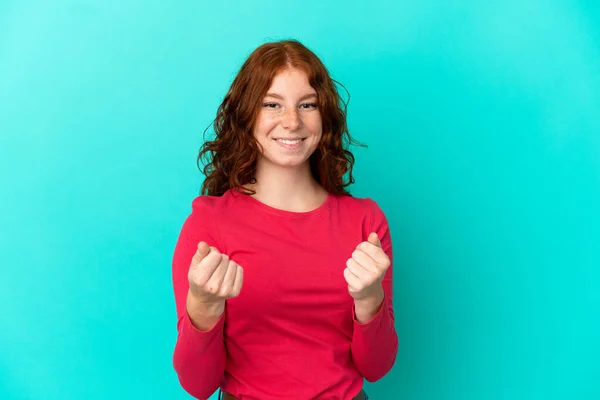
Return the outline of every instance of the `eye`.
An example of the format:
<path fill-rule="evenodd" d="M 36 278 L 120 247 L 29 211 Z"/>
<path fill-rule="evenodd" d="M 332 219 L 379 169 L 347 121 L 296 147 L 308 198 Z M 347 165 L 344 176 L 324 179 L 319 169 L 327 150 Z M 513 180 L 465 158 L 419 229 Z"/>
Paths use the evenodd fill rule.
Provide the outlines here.
<path fill-rule="evenodd" d="M 319 106 L 315 103 L 306 103 L 301 105 L 304 108 L 309 109 L 313 109 L 318 107 Z M 308 106 L 306 107 L 303 106 Z"/>
<path fill-rule="evenodd" d="M 274 108 L 279 105 L 276 103 L 265 103 L 264 102 L 263 107 L 272 108 Z"/>

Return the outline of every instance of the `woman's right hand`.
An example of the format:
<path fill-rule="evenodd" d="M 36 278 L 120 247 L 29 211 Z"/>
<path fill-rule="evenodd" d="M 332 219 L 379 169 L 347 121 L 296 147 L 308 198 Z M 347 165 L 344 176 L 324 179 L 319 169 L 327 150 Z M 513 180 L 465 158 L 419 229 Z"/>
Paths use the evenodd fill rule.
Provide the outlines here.
<path fill-rule="evenodd" d="M 190 293 L 198 303 L 214 304 L 225 303 L 225 300 L 231 298 L 238 296 L 241 290 L 243 282 L 243 268 L 232 260 L 226 255 L 221 253 L 215 247 L 209 246 L 206 242 L 200 241 L 196 252 L 192 259 L 188 274 L 189 287 Z"/>

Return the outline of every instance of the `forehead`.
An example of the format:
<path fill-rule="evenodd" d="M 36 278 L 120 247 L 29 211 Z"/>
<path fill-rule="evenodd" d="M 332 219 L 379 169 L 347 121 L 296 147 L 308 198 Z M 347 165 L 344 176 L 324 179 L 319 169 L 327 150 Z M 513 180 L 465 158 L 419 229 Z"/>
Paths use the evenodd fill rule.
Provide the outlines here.
<path fill-rule="evenodd" d="M 307 74 L 302 70 L 294 68 L 288 68 L 277 73 L 274 77 L 269 88 L 268 92 L 274 92 L 280 94 L 294 95 L 299 94 L 304 95 L 310 93 L 316 93 L 316 91 L 310 86 Z"/>

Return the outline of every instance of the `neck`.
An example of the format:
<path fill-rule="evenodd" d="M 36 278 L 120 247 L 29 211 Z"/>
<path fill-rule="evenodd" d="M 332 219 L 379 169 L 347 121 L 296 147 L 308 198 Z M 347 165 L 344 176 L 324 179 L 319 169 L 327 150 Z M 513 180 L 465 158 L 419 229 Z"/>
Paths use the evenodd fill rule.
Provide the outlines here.
<path fill-rule="evenodd" d="M 293 168 L 288 168 L 271 165 L 259 162 L 257 168 L 255 176 L 257 183 L 244 186 L 255 191 L 254 198 L 272 207 L 284 210 L 300 212 L 309 211 L 319 207 L 325 200 L 327 196 L 327 192 L 313 177 L 310 170 L 310 165 L 306 163 L 299 167 Z"/>

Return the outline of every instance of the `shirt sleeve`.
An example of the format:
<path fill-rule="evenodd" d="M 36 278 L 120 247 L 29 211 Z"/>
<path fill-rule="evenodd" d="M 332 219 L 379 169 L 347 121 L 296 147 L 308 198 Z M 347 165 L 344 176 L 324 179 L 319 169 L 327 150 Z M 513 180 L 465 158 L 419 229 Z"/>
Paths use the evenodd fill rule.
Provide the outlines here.
<path fill-rule="evenodd" d="M 223 336 L 225 314 L 223 314 L 215 326 L 208 331 L 200 331 L 192 323 L 186 309 L 186 299 L 189 288 L 188 273 L 191 260 L 196 251 L 199 242 L 203 241 L 221 250 L 217 227 L 214 221 L 207 199 L 199 196 L 192 203 L 192 212 L 185 220 L 175 247 L 172 263 L 172 276 L 176 307 L 178 335 L 173 354 L 173 365 L 181 385 L 186 392 L 199 399 L 207 399 L 216 391 L 220 384 L 224 374 L 226 353 Z"/>
<path fill-rule="evenodd" d="M 392 281 L 393 260 L 391 235 L 386 216 L 374 200 L 369 199 L 372 207 L 372 212 L 368 232 L 364 232 L 367 238 L 370 232 L 376 232 L 382 244 L 382 248 L 390 259 L 391 263 L 382 281 L 384 292 L 384 299 L 378 313 L 369 321 L 363 324 L 357 322 L 354 306 L 353 307 L 354 328 L 351 346 L 351 352 L 353 360 L 358 370 L 367 381 L 374 382 L 380 379 L 390 371 L 395 362 L 398 349 L 398 339 L 394 324 L 394 317 L 392 297 L 393 293 Z"/>

